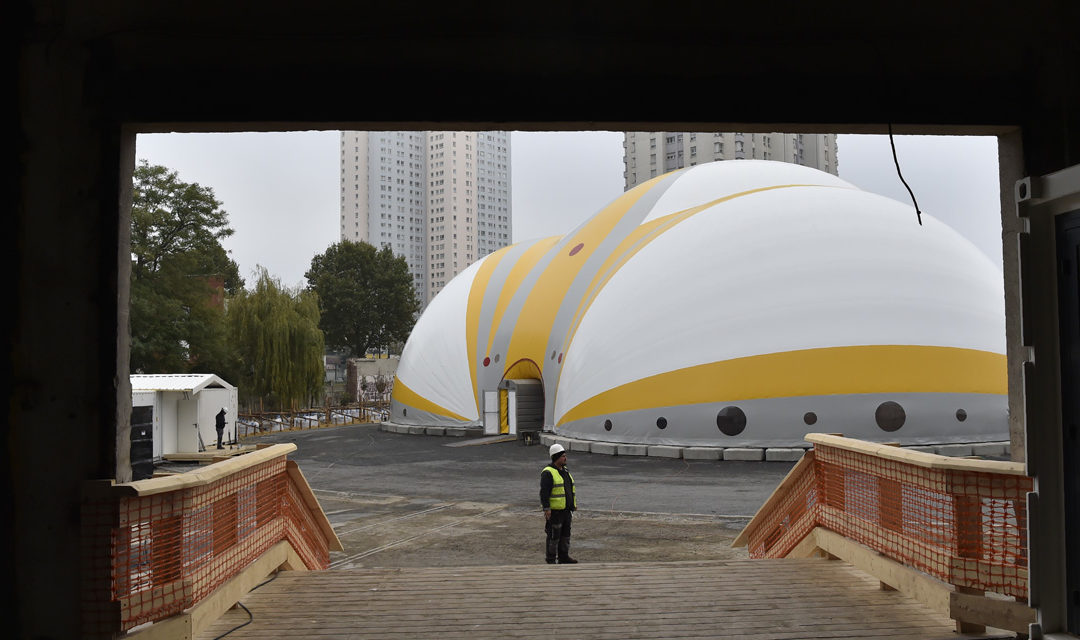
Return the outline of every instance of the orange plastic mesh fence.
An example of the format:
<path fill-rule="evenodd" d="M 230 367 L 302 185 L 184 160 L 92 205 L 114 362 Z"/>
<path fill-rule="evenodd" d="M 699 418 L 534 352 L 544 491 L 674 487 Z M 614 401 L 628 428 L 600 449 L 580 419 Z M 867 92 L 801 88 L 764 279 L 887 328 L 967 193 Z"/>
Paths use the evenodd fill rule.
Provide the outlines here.
<path fill-rule="evenodd" d="M 316 566 L 324 568 L 328 567 L 329 561 L 329 551 L 326 538 L 320 534 L 318 527 L 310 511 L 306 509 L 297 489 L 293 483 L 288 483 L 286 490 L 286 536 L 305 564 L 310 567 Z"/>
<path fill-rule="evenodd" d="M 758 527 L 750 537 L 751 557 L 784 557 L 813 526 L 822 526 L 869 547 L 898 562 L 920 570 L 953 585 L 1025 599 L 1027 595 L 1026 493 L 1032 490 L 1032 478 L 995 472 L 929 468 L 859 452 L 819 444 L 815 445 L 813 471 L 804 473 L 805 480 L 791 486 L 790 495 L 779 499 L 786 505 L 808 505 L 800 521 L 786 525 L 782 515 L 788 508 L 778 508 L 768 515 L 775 521 Z M 781 523 L 794 533 L 786 536 L 774 533 Z"/>
<path fill-rule="evenodd" d="M 175 615 L 194 605 L 244 569 L 277 542 L 294 537 L 291 530 L 309 531 L 314 523 L 309 513 L 293 506 L 296 500 L 289 492 L 296 493 L 287 476 L 284 455 L 241 470 L 210 483 L 147 496 L 105 496 L 83 500 L 83 523 L 85 532 L 83 626 L 88 636 L 104 636 Z M 325 540 L 314 544 L 311 536 L 302 535 L 302 544 L 293 543 L 309 567 L 327 567 L 330 562 Z"/>
<path fill-rule="evenodd" d="M 771 499 L 771 508 L 764 510 L 755 517 L 755 533 L 751 534 L 749 544 L 749 553 L 751 557 L 785 557 L 816 525 L 817 488 L 813 465 L 798 465 L 793 471 L 798 474 L 791 482 L 777 491 Z M 804 455 L 813 459 L 814 453 L 811 449 Z"/>

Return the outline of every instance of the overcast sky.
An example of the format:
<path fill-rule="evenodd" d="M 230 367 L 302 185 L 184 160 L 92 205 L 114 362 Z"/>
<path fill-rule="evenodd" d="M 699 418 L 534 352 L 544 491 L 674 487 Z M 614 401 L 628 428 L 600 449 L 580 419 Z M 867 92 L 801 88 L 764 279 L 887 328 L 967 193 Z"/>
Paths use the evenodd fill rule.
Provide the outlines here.
<path fill-rule="evenodd" d="M 339 133 L 333 132 L 160 134 L 138 135 L 136 157 L 177 171 L 181 180 L 211 187 L 226 211 L 235 234 L 223 243 L 250 284 L 256 265 L 262 265 L 289 286 L 302 285 L 312 257 L 339 240 Z M 623 192 L 621 132 L 513 132 L 511 141 L 513 241 L 564 234 Z M 895 140 L 900 165 L 922 211 L 951 225 L 1000 265 L 1001 249 L 996 139 L 988 137 L 897 136 Z M 840 135 L 838 141 L 839 176 L 861 188 L 910 204 L 910 196 L 897 176 L 887 136 Z"/>

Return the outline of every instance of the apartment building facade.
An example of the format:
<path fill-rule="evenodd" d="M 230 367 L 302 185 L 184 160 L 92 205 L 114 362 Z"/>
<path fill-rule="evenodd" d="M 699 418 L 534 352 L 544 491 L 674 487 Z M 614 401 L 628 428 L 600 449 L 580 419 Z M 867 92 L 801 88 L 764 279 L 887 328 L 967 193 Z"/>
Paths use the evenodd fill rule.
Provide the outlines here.
<path fill-rule="evenodd" d="M 367 242 L 379 248 L 386 246 L 407 260 L 417 295 L 424 306 L 458 273 L 483 256 L 511 243 L 510 132 L 389 131 L 385 132 L 342 131 L 341 136 L 341 160 L 340 239 Z"/>
<path fill-rule="evenodd" d="M 716 160 L 759 159 L 789 162 L 816 168 L 838 176 L 836 134 L 822 134 L 676 132 L 624 132 L 624 188 L 628 190 L 652 178 L 674 170 Z"/>

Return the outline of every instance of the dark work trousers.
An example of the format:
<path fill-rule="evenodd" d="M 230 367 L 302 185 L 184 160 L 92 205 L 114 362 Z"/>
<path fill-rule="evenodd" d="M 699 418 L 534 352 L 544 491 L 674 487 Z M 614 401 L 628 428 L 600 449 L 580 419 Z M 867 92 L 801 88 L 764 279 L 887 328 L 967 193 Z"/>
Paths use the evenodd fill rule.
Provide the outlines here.
<path fill-rule="evenodd" d="M 218 429 L 217 432 L 217 449 L 223 449 L 222 443 L 223 433 L 223 429 Z"/>
<path fill-rule="evenodd" d="M 572 511 L 568 509 L 562 510 L 552 510 L 550 519 L 545 521 L 546 544 L 546 559 L 549 563 L 554 562 L 557 558 L 561 560 L 569 556 L 569 541 L 571 533 Z"/>

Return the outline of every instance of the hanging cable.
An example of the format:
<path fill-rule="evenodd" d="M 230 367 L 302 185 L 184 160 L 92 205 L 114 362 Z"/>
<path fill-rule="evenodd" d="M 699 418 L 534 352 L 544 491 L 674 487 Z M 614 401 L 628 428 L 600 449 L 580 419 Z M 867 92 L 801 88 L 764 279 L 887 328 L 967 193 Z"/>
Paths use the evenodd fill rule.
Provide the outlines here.
<path fill-rule="evenodd" d="M 241 628 L 253 622 L 253 616 L 249 609 L 240 602 L 235 603 L 246 612 L 248 616 L 248 620 L 245 622 L 235 627 L 216 637 L 214 640 L 219 640 Z"/>
<path fill-rule="evenodd" d="M 241 602 L 237 601 L 236 605 L 243 609 L 248 614 L 248 621 L 236 626 L 213 639 L 215 640 L 220 640 L 241 628 L 253 622 L 253 615 L 249 609 Z M 271 576 L 251 589 L 252 592 L 274 580 L 280 573 L 280 571 L 275 571 Z"/>
<path fill-rule="evenodd" d="M 889 139 L 894 161 L 899 178 L 907 190 L 911 198 L 917 213 L 917 219 L 920 226 L 922 225 L 921 216 L 921 212 L 918 205 L 912 190 L 903 177 L 900 169 L 893 137 L 892 126 L 889 122 L 888 129 Z"/>

